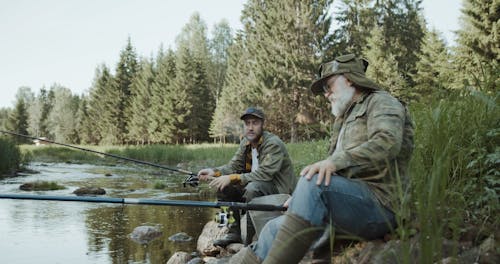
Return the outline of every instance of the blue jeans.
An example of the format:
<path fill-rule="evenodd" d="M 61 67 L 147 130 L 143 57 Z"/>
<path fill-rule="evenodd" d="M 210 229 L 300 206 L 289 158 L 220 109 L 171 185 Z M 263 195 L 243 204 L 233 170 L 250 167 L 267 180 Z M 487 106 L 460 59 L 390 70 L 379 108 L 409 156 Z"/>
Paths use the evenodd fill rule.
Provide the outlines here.
<path fill-rule="evenodd" d="M 319 187 L 316 183 L 317 175 L 314 175 L 310 181 L 301 177 L 292 196 L 293 197 L 289 206 L 288 212 L 296 215 L 306 220 L 315 226 L 325 226 L 331 222 L 336 233 L 350 235 L 369 240 L 381 237 L 390 232 L 396 225 L 394 213 L 380 204 L 369 188 L 366 183 L 359 180 L 349 179 L 337 175 L 333 175 L 329 186 L 324 186 L 323 182 Z M 266 223 L 260 234 L 259 238 L 253 249 L 259 258 L 263 260 L 267 255 L 270 248 L 285 216 L 281 216 Z"/>

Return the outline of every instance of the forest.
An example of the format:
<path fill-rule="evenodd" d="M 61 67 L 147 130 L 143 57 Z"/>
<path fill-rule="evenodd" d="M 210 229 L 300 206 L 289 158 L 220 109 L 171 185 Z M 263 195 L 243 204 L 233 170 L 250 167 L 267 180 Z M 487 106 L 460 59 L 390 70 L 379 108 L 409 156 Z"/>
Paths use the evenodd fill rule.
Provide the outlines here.
<path fill-rule="evenodd" d="M 92 86 L 83 94 L 72 94 L 70 88 L 55 83 L 47 88 L 18 87 L 14 108 L 0 108 L 0 129 L 47 138 L 63 143 L 101 145 L 177 144 L 211 142 L 239 142 L 242 126 L 239 115 L 249 105 L 262 107 L 267 115 L 266 128 L 290 143 L 326 138 L 333 119 L 323 98 L 314 98 L 308 88 L 315 78 L 319 64 L 342 54 L 354 53 L 367 59 L 371 63 L 366 74 L 410 106 L 450 99 L 454 93 L 464 96 L 471 91 L 478 91 L 491 96 L 498 92 L 500 51 L 499 42 L 500 1 L 472 0 L 464 1 L 461 20 L 462 27 L 457 33 L 456 45 L 452 46 L 445 42 L 440 32 L 428 27 L 422 13 L 421 0 L 341 0 L 274 1 L 248 0 L 241 14 L 243 29 L 235 32 L 224 19 L 209 30 L 199 13 L 193 14 L 176 39 L 175 47 L 161 47 L 149 56 L 137 54 L 130 38 L 126 42 L 114 67 L 103 64 L 96 67 Z"/>

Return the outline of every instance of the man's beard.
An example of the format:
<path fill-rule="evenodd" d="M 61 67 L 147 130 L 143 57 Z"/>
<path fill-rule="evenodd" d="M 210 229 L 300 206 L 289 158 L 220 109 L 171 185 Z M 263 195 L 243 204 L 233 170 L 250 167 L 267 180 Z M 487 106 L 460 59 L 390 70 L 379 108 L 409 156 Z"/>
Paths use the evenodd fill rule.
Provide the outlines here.
<path fill-rule="evenodd" d="M 342 116 L 351 102 L 352 99 L 354 95 L 355 91 L 354 87 L 350 86 L 344 82 L 338 82 L 337 85 L 340 86 L 339 92 L 335 95 L 333 93 L 327 98 L 330 100 L 331 104 L 331 113 L 336 117 Z"/>

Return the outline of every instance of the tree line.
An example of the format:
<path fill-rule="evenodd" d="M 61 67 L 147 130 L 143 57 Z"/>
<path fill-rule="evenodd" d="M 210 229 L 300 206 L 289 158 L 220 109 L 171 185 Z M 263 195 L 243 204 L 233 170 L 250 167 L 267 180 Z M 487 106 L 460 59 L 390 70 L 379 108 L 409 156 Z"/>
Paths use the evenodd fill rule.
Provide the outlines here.
<path fill-rule="evenodd" d="M 438 31 L 428 27 L 422 13 L 421 0 L 308 0 L 304 1 L 292 0 L 277 1 L 263 0 L 247 0 L 241 15 L 242 29 L 235 33 L 224 20 L 214 26 L 209 39 L 206 25 L 198 13 L 193 14 L 176 39 L 175 49 L 160 47 L 154 56 L 138 56 L 130 37 L 121 52 L 114 73 L 106 64 L 98 65 L 90 91 L 74 96 L 69 88 L 55 84 L 48 88 L 43 88 L 35 95 L 28 86 L 19 88 L 14 109 L 0 109 L 0 127 L 21 133 L 47 137 L 65 143 L 113 145 L 118 144 L 163 144 L 238 141 L 243 127 L 238 115 L 249 105 L 262 106 L 267 116 L 265 127 L 289 142 L 326 137 L 332 117 L 323 98 L 315 98 L 309 91 L 309 86 L 316 74 L 318 65 L 341 54 L 352 53 L 365 57 L 370 63 L 367 75 L 379 83 L 387 90 L 408 103 L 446 98 L 451 93 L 472 89 L 492 93 L 498 90 L 500 50 L 498 42 L 499 31 L 500 1 L 466 0 L 462 10 L 462 26 L 457 33 L 456 46 L 448 45 Z"/>

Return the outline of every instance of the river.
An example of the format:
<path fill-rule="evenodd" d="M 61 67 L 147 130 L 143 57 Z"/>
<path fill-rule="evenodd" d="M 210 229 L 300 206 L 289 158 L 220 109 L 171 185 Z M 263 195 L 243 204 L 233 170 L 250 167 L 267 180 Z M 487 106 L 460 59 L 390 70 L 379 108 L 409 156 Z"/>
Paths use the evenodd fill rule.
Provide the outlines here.
<path fill-rule="evenodd" d="M 196 240 L 206 222 L 213 218 L 217 209 L 205 208 L 94 203 L 0 199 L 0 263 L 74 263 L 166 263 L 173 253 L 180 250 L 188 252 L 196 251 Z M 215 200 L 215 195 L 204 186 L 197 188 L 181 186 L 185 175 L 177 175 L 162 171 L 149 170 L 142 167 L 116 166 L 102 166 L 83 164 L 45 163 L 32 163 L 28 168 L 40 172 L 0 179 L 0 193 L 74 196 L 73 191 L 80 187 L 98 186 L 106 190 L 106 196 L 115 197 L 191 200 Z M 130 239 L 129 235 L 134 228 L 143 225 L 159 226 L 164 234 L 146 245 L 140 245 Z M 67 187 L 63 190 L 26 192 L 19 189 L 21 184 L 38 180 L 45 181 L 54 181 Z M 168 237 L 179 232 L 185 232 L 194 238 L 189 242 L 169 242 Z M 159 182 L 167 187 L 155 190 L 154 185 Z M 109 172 L 113 176 L 104 176 Z"/>

